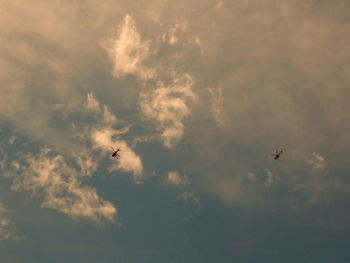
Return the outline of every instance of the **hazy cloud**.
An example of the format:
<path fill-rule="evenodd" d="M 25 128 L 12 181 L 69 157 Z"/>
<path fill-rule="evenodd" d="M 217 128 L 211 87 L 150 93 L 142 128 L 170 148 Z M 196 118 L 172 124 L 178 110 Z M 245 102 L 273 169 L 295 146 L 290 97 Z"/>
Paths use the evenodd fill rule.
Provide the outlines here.
<path fill-rule="evenodd" d="M 254 173 L 250 172 L 249 171 L 246 175 L 246 176 L 250 181 L 255 182 L 259 180 L 259 179 Z"/>
<path fill-rule="evenodd" d="M 225 123 L 224 116 L 223 106 L 224 100 L 222 92 L 222 88 L 214 88 L 209 90 L 211 97 L 212 97 L 211 100 L 212 113 L 214 117 L 214 118 L 219 125 L 223 125 Z"/>
<path fill-rule="evenodd" d="M 174 26 L 170 28 L 168 32 L 164 33 L 162 37 L 163 41 L 171 45 L 172 45 L 176 44 L 179 40 L 179 33 L 183 32 L 187 30 L 187 24 L 185 21 L 179 22 L 181 21 L 176 21 Z"/>
<path fill-rule="evenodd" d="M 270 171 L 272 170 L 267 169 L 266 173 L 266 177 L 265 184 L 267 187 L 270 187 L 273 182 L 274 178 L 274 176 L 272 172 Z"/>
<path fill-rule="evenodd" d="M 113 204 L 100 198 L 95 189 L 83 185 L 81 181 L 81 170 L 71 167 L 65 160 L 63 156 L 55 154 L 48 149 L 41 149 L 40 155 L 27 154 L 23 156 L 23 161 L 18 162 L 10 176 L 14 178 L 12 188 L 17 191 L 22 190 L 28 191 L 43 198 L 42 207 L 56 210 L 65 214 L 75 219 L 85 219 L 99 224 L 102 220 L 115 221 L 115 217 L 117 210 Z"/>
<path fill-rule="evenodd" d="M 98 116 L 99 120 L 99 122 L 103 122 L 101 123 L 107 125 L 112 125 L 116 123 L 117 119 L 115 115 L 111 113 L 107 106 L 106 105 L 102 105 L 101 107 L 100 103 L 97 100 L 92 93 L 88 93 L 87 96 L 87 101 L 85 105 L 84 105 L 86 110 L 94 113 Z"/>
<path fill-rule="evenodd" d="M 150 52 L 148 43 L 141 40 L 141 37 L 137 30 L 135 22 L 133 18 L 128 14 L 124 18 L 124 22 L 120 25 L 117 38 L 110 40 L 106 48 L 114 63 L 114 73 L 116 77 L 121 77 L 126 74 L 137 74 L 140 78 L 145 79 L 149 78 L 153 75 L 152 70 L 146 68 L 141 64 L 148 56 Z"/>
<path fill-rule="evenodd" d="M 185 191 L 178 195 L 178 199 L 179 198 L 186 201 L 190 201 L 198 205 L 198 206 L 200 205 L 200 201 L 196 196 L 193 191 Z"/>
<path fill-rule="evenodd" d="M 314 152 L 313 154 L 313 158 L 312 159 L 307 161 L 307 163 L 311 165 L 313 169 L 318 170 L 322 169 L 321 170 L 326 168 L 326 163 L 325 158 L 318 153 Z"/>
<path fill-rule="evenodd" d="M 122 146 L 121 159 L 108 162 L 110 171 L 120 170 L 131 174 L 136 182 L 140 182 L 145 167 L 161 165 L 156 162 L 143 164 L 136 144 L 145 144 L 157 137 L 168 148 L 180 147 L 172 153 L 176 159 L 181 155 L 180 169 L 193 171 L 199 176 L 196 182 L 201 188 L 230 202 L 241 200 L 255 202 L 248 195 L 268 198 L 258 183 L 244 186 L 248 171 L 260 178 L 261 185 L 293 189 L 302 184 L 308 190 L 313 185 L 321 185 L 324 192 L 336 188 L 348 192 L 342 185 L 341 173 L 347 168 L 336 155 L 348 156 L 349 136 L 348 108 L 349 56 L 349 22 L 337 5 L 311 1 L 298 2 L 273 0 L 265 2 L 255 1 L 209 1 L 199 4 L 192 1 L 178 3 L 166 1 L 138 2 L 139 9 L 127 2 L 117 3 L 111 1 L 101 4 L 92 1 L 68 3 L 37 1 L 31 4 L 20 1 L 2 2 L 0 79 L 1 83 L 0 118 L 16 129 L 17 140 L 11 140 L 14 146 L 24 138 L 55 150 L 67 164 L 75 163 L 80 175 L 90 176 L 98 170 L 98 162 L 110 154 L 110 146 Z M 335 183 L 324 178 L 313 178 L 305 168 L 305 161 L 315 169 L 325 169 L 326 161 L 323 156 L 315 153 L 311 160 L 305 156 L 319 148 L 325 155 L 334 154 L 334 165 L 339 171 L 329 173 Z M 287 154 L 278 162 L 271 164 L 268 156 L 275 147 L 284 147 Z M 298 200 L 299 192 L 291 192 L 285 198 Z M 178 144 L 182 139 L 186 139 L 186 147 Z M 282 178 L 278 186 L 273 183 L 276 178 Z M 124 104 L 124 97 L 128 97 L 128 105 Z M 143 134 L 132 135 L 136 131 Z"/>
<path fill-rule="evenodd" d="M 115 170 L 120 169 L 126 172 L 132 172 L 135 182 L 139 182 L 142 177 L 143 171 L 143 166 L 140 157 L 123 141 L 117 139 L 113 139 L 119 132 L 109 128 L 103 128 L 105 129 L 97 130 L 93 131 L 91 138 L 93 142 L 95 147 L 99 148 L 109 155 L 111 152 L 111 147 L 117 147 L 121 149 L 119 158 L 115 159 L 113 164 L 109 168 L 110 172 Z"/>
<path fill-rule="evenodd" d="M 182 191 L 178 196 L 178 198 L 186 201 L 186 200 L 190 201 L 199 205 L 200 201 L 199 200 L 196 196 L 194 192 L 194 190 L 188 177 L 186 174 L 180 174 L 179 172 L 175 171 L 171 171 L 170 173 L 169 171 L 164 181 L 164 184 L 170 186 L 176 187 Z"/>
<path fill-rule="evenodd" d="M 116 39 L 112 40 L 113 44 L 113 50 L 109 49 L 109 53 L 113 60 L 116 73 L 116 77 L 120 77 L 127 73 L 134 74 L 139 77 L 141 81 L 145 81 L 142 85 L 144 90 L 147 87 L 146 91 L 142 91 L 140 97 L 140 106 L 147 119 L 155 121 L 159 123 L 157 130 L 158 130 L 165 146 L 171 148 L 175 146 L 182 137 L 184 133 L 183 119 L 190 114 L 190 110 L 189 105 L 196 96 L 192 89 L 193 84 L 193 80 L 190 74 L 186 73 L 179 73 L 173 69 L 172 62 L 165 63 L 161 61 L 153 63 L 154 67 L 150 67 L 143 64 L 144 60 L 151 55 L 148 42 L 142 41 L 137 29 L 134 21 L 130 15 L 126 15 L 120 31 Z M 176 22 L 173 28 L 163 34 L 163 41 L 170 45 L 175 44 L 178 40 L 176 33 L 178 31 L 185 31 L 187 26 L 185 22 Z M 149 79 L 154 81 L 151 83 L 156 83 L 156 87 L 150 87 L 147 81 Z M 153 46 L 161 45 L 154 41 Z M 163 79 L 167 79 L 167 84 L 165 84 Z M 151 53 L 155 56 L 156 52 Z M 155 47 L 156 51 L 159 48 Z"/>
<path fill-rule="evenodd" d="M 16 234 L 15 228 L 13 224 L 10 219 L 8 210 L 6 209 L 2 203 L 0 203 L 0 239 L 9 240 L 20 240 L 23 238 Z"/>
<path fill-rule="evenodd" d="M 187 74 L 183 74 L 181 75 L 175 75 L 171 85 L 167 86 L 160 82 L 158 83 L 158 87 L 142 94 L 140 105 L 146 117 L 159 123 L 158 129 L 161 133 L 161 137 L 164 143 L 164 145 L 170 148 L 174 147 L 182 137 L 184 133 L 184 128 L 183 119 L 190 114 L 190 110 L 187 104 L 191 102 L 197 97 L 191 89 L 193 83 L 192 78 Z"/>
<path fill-rule="evenodd" d="M 116 123 L 117 119 L 115 115 L 111 113 L 105 105 L 100 106 L 98 101 L 92 94 L 88 94 L 86 108 L 94 110 L 101 117 L 99 122 L 91 129 L 90 139 L 93 145 L 93 148 L 102 150 L 104 153 L 108 153 L 110 155 L 112 147 L 121 149 L 120 157 L 117 159 L 113 159 L 114 163 L 109 167 L 109 171 L 114 171 L 120 169 L 126 172 L 131 172 L 135 181 L 139 183 L 143 173 L 143 167 L 141 159 L 130 147 L 125 141 L 119 139 L 118 136 L 128 131 L 128 127 L 120 130 L 112 128 L 112 124 Z"/>
<path fill-rule="evenodd" d="M 40 229 L 31 226 L 32 221 L 48 213 L 27 213 L 35 202 L 75 219 L 97 223 L 118 221 L 119 215 L 125 213 L 128 218 L 152 207 L 152 198 L 162 199 L 164 192 L 156 187 L 166 187 L 166 197 L 175 196 L 181 201 L 170 207 L 163 201 L 156 205 L 161 217 L 163 224 L 149 224 L 144 220 L 135 228 L 124 229 L 129 235 L 115 235 L 114 225 L 98 231 L 105 236 L 95 235 L 97 243 L 86 239 L 72 250 L 69 244 L 58 244 L 59 239 L 65 235 L 51 235 L 45 252 L 85 261 L 90 259 L 89 253 L 108 259 L 119 253 L 116 261 L 134 261 L 151 254 L 157 244 L 166 246 L 159 231 L 184 210 L 193 209 L 186 201 L 196 202 L 199 193 L 208 209 L 203 209 L 194 230 L 194 250 L 211 246 L 204 256 L 210 261 L 220 254 L 219 262 L 232 261 L 232 254 L 242 261 L 252 261 L 261 254 L 260 240 L 267 240 L 263 250 L 270 255 L 266 260 L 280 262 L 283 255 L 270 250 L 281 237 L 271 236 L 271 244 L 265 234 L 282 227 L 287 237 L 291 232 L 281 224 L 293 223 L 293 235 L 302 230 L 302 247 L 307 247 L 326 232 L 335 234 L 333 227 L 346 234 L 346 204 L 350 199 L 350 185 L 347 177 L 350 141 L 349 132 L 350 34 L 349 1 L 238 0 L 178 1 L 158 0 L 52 1 L 38 0 L 32 1 L 0 1 L 0 121 L 7 134 L 1 133 L 0 162 L 1 173 L 12 177 L 3 178 L 0 191 L 2 204 L 10 204 L 4 214 L 0 213 L 0 237 L 11 239 L 13 222 L 36 240 L 20 248 L 9 247 L 0 258 L 5 262 L 38 261 L 35 245 L 42 245 Z M 251 236 L 250 253 L 240 254 L 231 236 L 235 231 L 232 226 L 239 227 L 238 236 Z M 142 189 L 126 182 L 117 175 L 127 176 L 136 183 L 142 183 L 153 170 L 160 176 L 161 184 L 154 183 L 156 179 Z M 220 226 L 207 226 L 213 241 L 220 246 L 208 244 L 203 228 L 211 217 L 216 218 L 220 212 Z M 74 224 L 50 221 L 43 218 L 41 222 L 68 227 L 75 243 L 74 231 L 82 229 Z M 132 196 L 138 189 L 152 194 L 140 201 Z M 270 154 L 277 149 L 283 149 L 286 153 L 275 161 Z M 121 148 L 119 160 L 111 157 L 111 146 Z M 169 249 L 160 248 L 158 258 L 168 258 Z M 111 204 L 112 200 L 123 200 L 126 211 L 118 211 L 119 203 Z M 286 245 L 292 251 L 300 252 L 291 238 Z M 154 234 L 155 242 L 142 242 L 150 231 Z M 298 211 L 296 219 L 290 210 L 307 206 L 306 212 Z M 343 233 L 335 246 L 338 253 L 341 248 Z M 321 220 L 327 221 L 317 231 L 315 225 Z M 183 235 L 179 232 L 174 243 L 180 244 Z M 188 227 L 174 224 L 175 230 Z M 36 198 L 24 199 L 31 192 Z M 222 206 L 216 201 L 221 199 L 226 203 Z M 118 249 L 110 249 L 114 244 L 118 242 Z M 204 259 L 193 257 L 193 263 Z M 79 246 L 84 247 L 84 253 L 79 253 Z M 8 191 L 9 184 L 17 191 Z"/>
<path fill-rule="evenodd" d="M 165 184 L 177 186 L 186 186 L 190 184 L 189 180 L 188 179 L 185 175 L 179 176 L 181 175 L 177 172 L 169 172 L 167 175 L 165 182 Z"/>

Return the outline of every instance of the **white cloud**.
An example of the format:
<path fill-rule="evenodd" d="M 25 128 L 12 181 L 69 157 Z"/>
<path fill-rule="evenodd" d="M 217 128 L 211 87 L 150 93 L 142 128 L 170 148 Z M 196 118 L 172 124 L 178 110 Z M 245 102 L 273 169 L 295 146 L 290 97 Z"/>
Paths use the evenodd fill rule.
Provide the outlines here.
<path fill-rule="evenodd" d="M 197 97 L 191 89 L 193 81 L 190 75 L 186 74 L 183 74 L 174 76 L 174 82 L 171 86 L 166 86 L 161 82 L 158 83 L 158 87 L 156 89 L 143 93 L 141 97 L 140 105 L 143 112 L 148 119 L 157 121 L 160 125 L 156 128 L 161 132 L 161 137 L 166 147 L 172 148 L 177 144 L 184 134 L 184 126 L 183 122 L 184 118 L 190 114 L 190 110 L 188 104 L 194 100 Z"/>
<path fill-rule="evenodd" d="M 141 159 L 130 147 L 125 141 L 118 139 L 118 135 L 128 132 L 129 127 L 119 130 L 112 128 L 112 124 L 116 123 L 117 119 L 114 114 L 112 114 L 104 104 L 102 107 L 93 94 L 89 93 L 87 96 L 87 101 L 85 105 L 85 109 L 93 111 L 101 117 L 102 115 L 101 123 L 97 123 L 95 128 L 91 129 L 90 134 L 90 139 L 93 145 L 93 148 L 101 150 L 105 153 L 111 154 L 111 147 L 117 148 L 121 149 L 120 157 L 117 159 L 113 159 L 113 164 L 109 167 L 109 171 L 114 171 L 119 169 L 127 172 L 131 172 L 133 176 L 135 182 L 140 183 L 141 178 L 143 173 L 143 167 Z"/>
<path fill-rule="evenodd" d="M 139 103 L 143 113 L 147 119 L 158 122 L 157 130 L 165 146 L 169 148 L 173 148 L 177 144 L 184 134 L 184 126 L 183 122 L 184 118 L 190 114 L 189 104 L 196 96 L 192 89 L 193 83 L 193 79 L 191 75 L 187 73 L 179 73 L 174 70 L 173 59 L 161 61 L 156 60 L 153 67 L 147 66 L 143 62 L 152 55 L 157 54 L 158 48 L 156 44 L 175 45 L 179 40 L 179 34 L 187 31 L 187 23 L 183 21 L 176 21 L 175 25 L 163 34 L 161 43 L 155 42 L 155 51 L 153 53 L 149 51 L 150 41 L 141 41 L 141 36 L 137 30 L 135 22 L 130 15 L 126 15 L 120 28 L 118 36 L 114 40 L 110 40 L 109 46 L 107 50 L 114 64 L 114 73 L 116 77 L 120 77 L 126 74 L 135 74 L 141 81 L 143 87 L 149 87 L 146 81 L 150 80 L 154 83 L 157 83 L 155 88 L 147 89 L 141 92 Z"/>
<path fill-rule="evenodd" d="M 75 139 L 75 147 L 61 148 L 56 153 L 47 148 L 42 148 L 38 155 L 30 153 L 26 154 L 17 153 L 20 159 L 12 160 L 8 167 L 6 155 L 2 155 L 3 161 L 4 174 L 13 179 L 12 189 L 19 191 L 24 190 L 28 191 L 42 199 L 41 207 L 53 209 L 65 214 L 74 219 L 85 219 L 94 223 L 100 223 L 104 221 L 116 222 L 117 208 L 110 202 L 102 199 L 94 188 L 88 186 L 83 184 L 84 178 L 92 176 L 96 171 L 98 167 L 98 163 L 95 159 L 101 159 L 102 156 L 96 156 L 96 150 L 102 150 L 102 153 L 109 155 L 111 151 L 110 146 L 117 146 L 122 149 L 122 153 L 117 161 L 113 158 L 113 163 L 109 168 L 110 172 L 118 169 L 132 173 L 135 182 L 140 182 L 143 171 L 141 159 L 124 141 L 118 139 L 118 136 L 129 131 L 129 126 L 119 130 L 113 128 L 112 126 L 117 123 L 117 117 L 109 110 L 107 106 L 100 103 L 91 92 L 86 96 L 86 102 L 82 104 L 80 113 L 88 113 L 95 120 L 90 123 L 85 123 L 73 122 L 72 129 L 71 138 Z M 77 110 L 72 113 L 76 114 Z"/>
<path fill-rule="evenodd" d="M 13 179 L 12 189 L 17 190 L 25 190 L 43 198 L 42 207 L 56 210 L 65 214 L 74 219 L 85 219 L 98 224 L 104 220 L 115 222 L 115 217 L 117 210 L 113 204 L 100 198 L 95 189 L 83 185 L 80 177 L 85 175 L 86 171 L 74 168 L 70 166 L 63 156 L 56 154 L 47 149 L 41 149 L 41 153 L 37 156 L 30 153 L 23 156 L 21 163 L 17 162 L 13 171 L 10 175 Z M 84 169 L 95 169 L 89 161 L 83 165 Z"/>
<path fill-rule="evenodd" d="M 307 161 L 307 163 L 311 165 L 314 170 L 321 170 L 326 168 L 325 158 L 318 153 L 314 152 L 313 155 L 313 159 Z"/>
<path fill-rule="evenodd" d="M 111 58 L 114 63 L 114 73 L 116 77 L 120 77 L 126 74 L 136 74 L 143 79 L 146 79 L 151 77 L 153 73 L 150 69 L 147 69 L 142 66 L 142 62 L 148 57 L 149 53 L 149 47 L 148 43 L 141 40 L 141 37 L 137 30 L 135 22 L 133 18 L 128 14 L 124 18 L 123 24 L 119 27 L 118 37 L 109 41 L 106 48 Z"/>
<path fill-rule="evenodd" d="M 143 172 L 143 168 L 142 163 L 140 158 L 125 142 L 121 141 L 116 141 L 115 144 L 121 149 L 120 154 L 120 156 L 116 162 L 110 167 L 110 171 L 113 171 L 119 169 L 123 170 L 127 172 L 132 172 L 136 183 L 140 183 L 141 181 L 142 176 Z"/>
<path fill-rule="evenodd" d="M 100 148 L 104 150 L 105 151 L 111 151 L 111 147 L 113 147 L 114 143 L 112 139 L 112 137 L 116 135 L 116 133 L 114 129 L 107 127 L 106 128 L 98 130 L 93 131 L 91 135 L 91 139 L 95 148 Z"/>
<path fill-rule="evenodd" d="M 108 127 L 103 129 L 93 131 L 91 138 L 95 148 L 101 149 L 106 153 L 111 153 L 111 147 L 118 148 L 122 149 L 121 150 L 119 159 L 113 160 L 115 162 L 110 166 L 109 170 L 112 171 L 119 169 L 128 172 L 132 172 L 135 182 L 139 183 L 141 179 L 143 172 L 143 166 L 140 157 L 123 141 L 114 139 L 112 138 L 120 132 Z"/>

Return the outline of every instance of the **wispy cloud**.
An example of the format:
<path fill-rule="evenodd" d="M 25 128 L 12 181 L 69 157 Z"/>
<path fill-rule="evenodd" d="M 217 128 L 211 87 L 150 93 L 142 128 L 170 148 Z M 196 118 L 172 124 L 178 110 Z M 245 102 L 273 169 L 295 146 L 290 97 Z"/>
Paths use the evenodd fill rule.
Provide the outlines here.
<path fill-rule="evenodd" d="M 253 172 L 249 172 L 245 175 L 247 179 L 251 182 L 256 184 L 257 187 L 261 185 L 262 184 L 266 187 L 270 187 L 276 178 L 270 169 L 267 169 L 265 175 L 260 177 L 254 173 Z M 241 185 L 240 187 L 242 187 Z"/>
<path fill-rule="evenodd" d="M 182 192 L 182 193 L 178 195 L 178 199 L 179 198 L 183 200 L 188 201 L 186 200 L 190 201 L 199 206 L 200 205 L 200 201 L 198 197 L 197 198 L 194 192 L 195 191 L 190 190 L 188 191 Z"/>
<path fill-rule="evenodd" d="M 99 121 L 106 125 L 112 125 L 116 123 L 117 119 L 115 115 L 111 113 L 107 106 L 106 105 L 102 105 L 101 107 L 100 103 L 97 100 L 92 93 L 88 93 L 87 96 L 87 100 L 84 106 L 86 110 L 96 114 L 99 118 Z"/>
<path fill-rule="evenodd" d="M 211 99 L 211 104 L 213 116 L 215 120 L 219 125 L 223 125 L 225 121 L 224 120 L 224 115 L 223 104 L 224 100 L 221 87 L 217 87 L 219 88 L 213 88 L 209 89 L 210 94 L 212 98 Z"/>
<path fill-rule="evenodd" d="M 119 132 L 107 127 L 102 129 L 93 131 L 91 138 L 95 148 L 101 149 L 105 153 L 110 154 L 111 150 L 111 146 L 117 147 L 121 149 L 120 156 L 117 160 L 112 160 L 115 162 L 109 167 L 109 171 L 114 171 L 119 169 L 128 172 L 132 172 L 133 176 L 135 182 L 140 183 L 142 178 L 143 170 L 143 166 L 140 157 L 130 148 L 126 142 L 117 139 L 113 139 Z"/>
<path fill-rule="evenodd" d="M 118 119 L 109 109 L 106 105 L 100 103 L 92 93 L 88 93 L 85 102 L 83 100 L 80 110 L 74 109 L 73 114 L 80 113 L 94 121 L 81 123 L 77 121 L 72 124 L 72 133 L 69 137 L 75 139 L 75 147 L 60 148 L 60 151 L 54 151 L 49 148 L 41 148 L 40 153 L 16 153 L 22 158 L 11 160 L 3 157 L 2 166 L 6 175 L 13 180 L 12 189 L 29 191 L 43 200 L 41 206 L 55 210 L 65 214 L 74 219 L 85 219 L 94 223 L 102 223 L 103 221 L 118 222 L 117 209 L 111 202 L 104 200 L 99 196 L 96 189 L 84 184 L 84 178 L 93 176 L 98 168 L 98 163 L 102 157 L 95 153 L 98 151 L 110 155 L 111 147 L 117 145 L 122 148 L 123 153 L 118 161 L 111 164 L 109 170 L 113 171 L 117 169 L 132 173 L 135 182 L 140 182 L 143 171 L 141 159 L 123 140 L 118 139 L 119 135 L 129 132 L 127 127 L 116 129 L 112 127 L 118 123 Z M 6 163 L 11 162 L 10 169 Z"/>
<path fill-rule="evenodd" d="M 184 200 L 188 200 L 199 205 L 199 200 L 196 196 L 190 182 L 189 178 L 184 174 L 180 174 L 179 172 L 175 171 L 171 171 L 170 173 L 169 171 L 164 181 L 164 184 L 170 186 L 175 187 L 181 190 L 182 192 L 177 197 Z"/>
<path fill-rule="evenodd" d="M 2 203 L 0 203 L 0 239 L 9 240 L 20 240 L 24 238 L 22 237 L 17 234 L 14 226 L 10 219 L 8 210 L 6 209 Z"/>
<path fill-rule="evenodd" d="M 134 74 L 141 80 L 144 89 L 141 93 L 139 103 L 143 113 L 147 119 L 158 123 L 156 131 L 160 133 L 160 137 L 166 147 L 172 148 L 177 144 L 184 134 L 184 126 L 183 122 L 184 118 L 190 114 L 190 103 L 197 97 L 192 89 L 194 82 L 192 76 L 187 73 L 180 73 L 174 70 L 172 63 L 163 61 L 155 62 L 153 67 L 147 66 L 143 63 L 146 58 L 157 53 L 155 52 L 149 52 L 149 41 L 142 41 L 140 35 L 137 30 L 135 22 L 130 15 L 126 15 L 120 28 L 118 36 L 113 40 L 111 40 L 112 46 L 108 51 L 114 63 L 114 71 L 116 77 L 121 77 L 126 74 Z M 176 32 L 186 30 L 186 22 L 176 22 L 174 26 L 170 31 L 163 34 L 163 40 L 168 46 L 177 43 L 178 39 Z M 156 85 L 151 88 L 146 82 L 151 79 Z M 156 46 L 157 42 L 152 44 Z M 166 85 L 164 79 L 166 79 Z"/>
<path fill-rule="evenodd" d="M 150 51 L 149 44 L 146 42 L 141 40 L 141 36 L 137 30 L 135 22 L 133 18 L 128 14 L 124 18 L 124 22 L 120 25 L 118 35 L 116 38 L 112 39 L 106 44 L 106 48 L 114 63 L 114 73 L 116 77 L 121 77 L 126 74 L 137 74 L 140 78 L 145 79 L 150 78 L 153 74 L 152 70 L 144 67 L 142 63 L 149 55 Z"/>
<path fill-rule="evenodd" d="M 315 5 L 310 2 L 272 1 L 267 6 L 252 0 L 248 4 L 211 1 L 204 3 L 200 12 L 178 8 L 184 5 L 161 0 L 141 5 L 144 11 L 140 12 L 124 1 L 115 10 L 115 3 L 108 1 L 102 5 L 89 1 L 77 4 L 51 3 L 42 0 L 34 4 L 17 1 L 2 1 L 1 6 L 3 11 L 1 24 L 0 77 L 1 83 L 0 118 L 11 124 L 19 132 L 13 144 L 16 148 L 23 137 L 56 150 L 67 164 L 76 163 L 86 176 L 91 176 L 97 168 L 98 161 L 110 154 L 110 146 L 123 145 L 120 161 L 110 158 L 109 168 L 115 175 L 117 170 L 129 173 L 135 181 L 140 181 L 145 167 L 135 145 L 156 138 L 169 148 L 174 149 L 186 133 L 189 137 L 189 151 L 182 156 L 200 176 L 201 186 L 207 188 L 209 192 L 229 200 L 238 200 L 246 191 L 240 184 L 249 166 L 259 177 L 261 185 L 273 182 L 280 173 L 284 173 L 283 184 L 291 189 L 296 185 L 312 184 L 307 177 L 299 175 L 300 168 L 307 163 L 312 169 L 320 171 L 328 166 L 322 155 L 306 159 L 301 157 L 313 151 L 320 145 L 343 148 L 346 156 L 349 143 L 347 115 L 347 85 L 349 78 L 349 24 L 328 8 L 327 0 Z M 121 125 L 125 108 L 117 115 L 114 111 L 121 109 L 120 97 L 134 95 L 129 109 L 136 127 L 149 128 L 146 133 L 135 139 L 129 137 L 128 125 Z M 256 172 L 266 166 L 263 156 L 273 147 L 285 144 L 289 154 L 271 170 L 272 175 Z M 192 116 L 196 99 L 207 102 L 199 104 L 198 111 Z M 105 45 L 110 61 L 99 44 L 108 38 Z M 86 89 L 94 90 L 99 99 L 91 93 L 85 99 Z M 116 79 L 110 79 L 107 75 L 111 70 Z M 45 16 L 44 20 L 35 19 L 39 15 Z M 112 30 L 119 31 L 110 38 Z M 126 12 L 121 5 L 128 5 Z M 323 118 L 316 118 L 321 111 Z M 196 4 L 189 1 L 186 6 Z"/>
<path fill-rule="evenodd" d="M 188 176 L 182 175 L 182 176 L 177 172 L 173 172 L 175 171 L 168 173 L 166 178 L 165 180 L 165 184 L 169 185 L 180 186 L 188 186 L 190 183 L 187 177 Z"/>
<path fill-rule="evenodd" d="M 256 182 L 259 180 L 258 176 L 257 176 L 253 173 L 252 172 L 248 172 L 246 175 L 246 177 L 247 177 L 249 181 Z"/>
<path fill-rule="evenodd" d="M 269 187 L 272 185 L 274 178 L 274 174 L 270 171 L 272 170 L 267 169 L 266 172 L 266 177 L 265 184 L 268 188 Z"/>
<path fill-rule="evenodd" d="M 89 93 L 87 97 L 86 109 L 93 111 L 100 116 L 100 122 L 91 129 L 90 134 L 90 140 L 94 149 L 99 149 L 105 154 L 111 154 L 111 147 L 117 148 L 121 149 L 120 157 L 115 160 L 113 158 L 113 164 L 110 164 L 109 171 L 114 171 L 119 169 L 128 172 L 132 172 L 135 183 L 140 183 L 142 177 L 143 171 L 143 167 L 141 159 L 132 149 L 127 143 L 119 138 L 119 135 L 123 134 L 127 132 L 129 128 L 127 127 L 119 130 L 112 127 L 112 124 L 116 123 L 117 117 L 109 111 L 105 105 L 101 105 L 94 96 L 93 94 Z"/>
<path fill-rule="evenodd" d="M 172 45 L 176 44 L 179 40 L 179 33 L 183 32 L 187 30 L 187 23 L 184 21 L 176 21 L 174 26 L 170 28 L 168 32 L 165 32 L 162 36 L 162 40 L 167 43 L 171 45 Z"/>
<path fill-rule="evenodd" d="M 321 170 L 326 168 L 326 161 L 324 157 L 318 153 L 314 152 L 313 154 L 313 158 L 312 159 L 307 161 L 307 163 L 311 165 L 314 170 Z"/>
<path fill-rule="evenodd" d="M 15 165 L 13 171 L 9 174 L 13 179 L 12 189 L 17 191 L 24 190 L 29 191 L 33 194 L 43 198 L 42 207 L 56 210 L 65 214 L 74 219 L 85 219 L 95 223 L 100 223 L 105 220 L 109 221 L 116 222 L 115 218 L 117 211 L 113 204 L 100 198 L 96 190 L 90 187 L 83 185 L 81 177 L 84 175 L 81 169 L 74 168 L 66 161 L 62 155 L 55 154 L 49 148 L 42 149 L 39 155 L 29 154 L 22 155 L 22 160 Z M 84 169 L 88 169 L 85 165 Z"/>
<path fill-rule="evenodd" d="M 183 122 L 184 118 L 190 114 L 190 110 L 188 104 L 197 97 L 191 89 L 193 82 L 191 77 L 187 74 L 183 74 L 174 76 L 172 85 L 166 86 L 161 82 L 158 83 L 158 87 L 147 92 L 142 93 L 141 98 L 140 105 L 146 117 L 151 120 L 159 122 L 158 130 L 161 132 L 161 137 L 164 143 L 164 145 L 170 148 L 174 147 L 182 137 L 184 133 L 184 126 Z"/>

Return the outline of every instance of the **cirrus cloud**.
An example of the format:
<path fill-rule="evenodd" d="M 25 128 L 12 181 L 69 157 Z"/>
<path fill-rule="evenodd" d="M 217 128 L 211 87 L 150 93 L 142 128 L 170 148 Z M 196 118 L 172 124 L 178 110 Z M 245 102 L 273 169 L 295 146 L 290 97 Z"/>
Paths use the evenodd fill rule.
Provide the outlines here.
<path fill-rule="evenodd" d="M 22 156 L 23 161 L 15 163 L 13 170 L 7 174 L 13 179 L 12 189 L 18 191 L 25 190 L 43 198 L 42 207 L 56 210 L 65 214 L 74 219 L 85 219 L 95 223 L 100 223 L 105 220 L 115 222 L 115 218 L 117 211 L 113 204 L 100 198 L 96 190 L 83 184 L 81 180 L 81 170 L 70 166 L 63 156 L 58 154 L 53 153 L 49 148 L 41 149 L 39 156 L 29 153 Z"/>
<path fill-rule="evenodd" d="M 128 13 L 120 27 L 119 33 L 116 38 L 109 41 L 110 45 L 107 50 L 114 64 L 114 75 L 119 78 L 127 74 L 133 74 L 139 78 L 143 89 L 140 94 L 139 104 L 143 114 L 149 120 L 158 123 L 156 130 L 159 134 L 161 139 L 166 147 L 173 148 L 183 136 L 184 132 L 184 126 L 183 121 L 190 113 L 190 104 L 197 97 L 192 88 L 194 84 L 193 78 L 189 73 L 176 71 L 171 61 L 162 62 L 155 59 L 158 50 L 164 41 L 159 42 L 155 41 L 152 43 L 156 51 L 150 53 L 149 48 L 150 42 L 146 41 L 142 41 L 140 35 L 137 30 L 135 22 Z M 163 35 L 163 39 L 169 39 L 165 41 L 165 45 L 173 45 L 179 40 L 175 35 L 176 30 L 186 31 L 186 22 L 176 22 L 174 27 L 170 30 L 169 37 L 168 34 Z M 144 62 L 146 58 L 153 59 L 153 66 L 146 66 Z"/>

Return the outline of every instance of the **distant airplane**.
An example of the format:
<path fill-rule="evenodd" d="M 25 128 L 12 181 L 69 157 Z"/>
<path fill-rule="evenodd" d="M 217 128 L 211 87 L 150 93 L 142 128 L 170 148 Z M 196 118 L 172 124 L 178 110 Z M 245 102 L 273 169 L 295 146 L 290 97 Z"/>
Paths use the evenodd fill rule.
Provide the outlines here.
<path fill-rule="evenodd" d="M 279 150 L 279 152 L 277 149 L 275 154 L 272 154 L 272 156 L 276 157 L 274 158 L 275 160 L 279 158 L 281 155 L 282 153 L 283 155 L 283 150 Z"/>
<path fill-rule="evenodd" d="M 120 150 L 120 148 L 116 149 L 116 150 L 112 147 L 111 146 L 112 150 L 112 155 L 110 156 L 118 158 L 119 157 L 120 157 L 118 153 Z"/>

